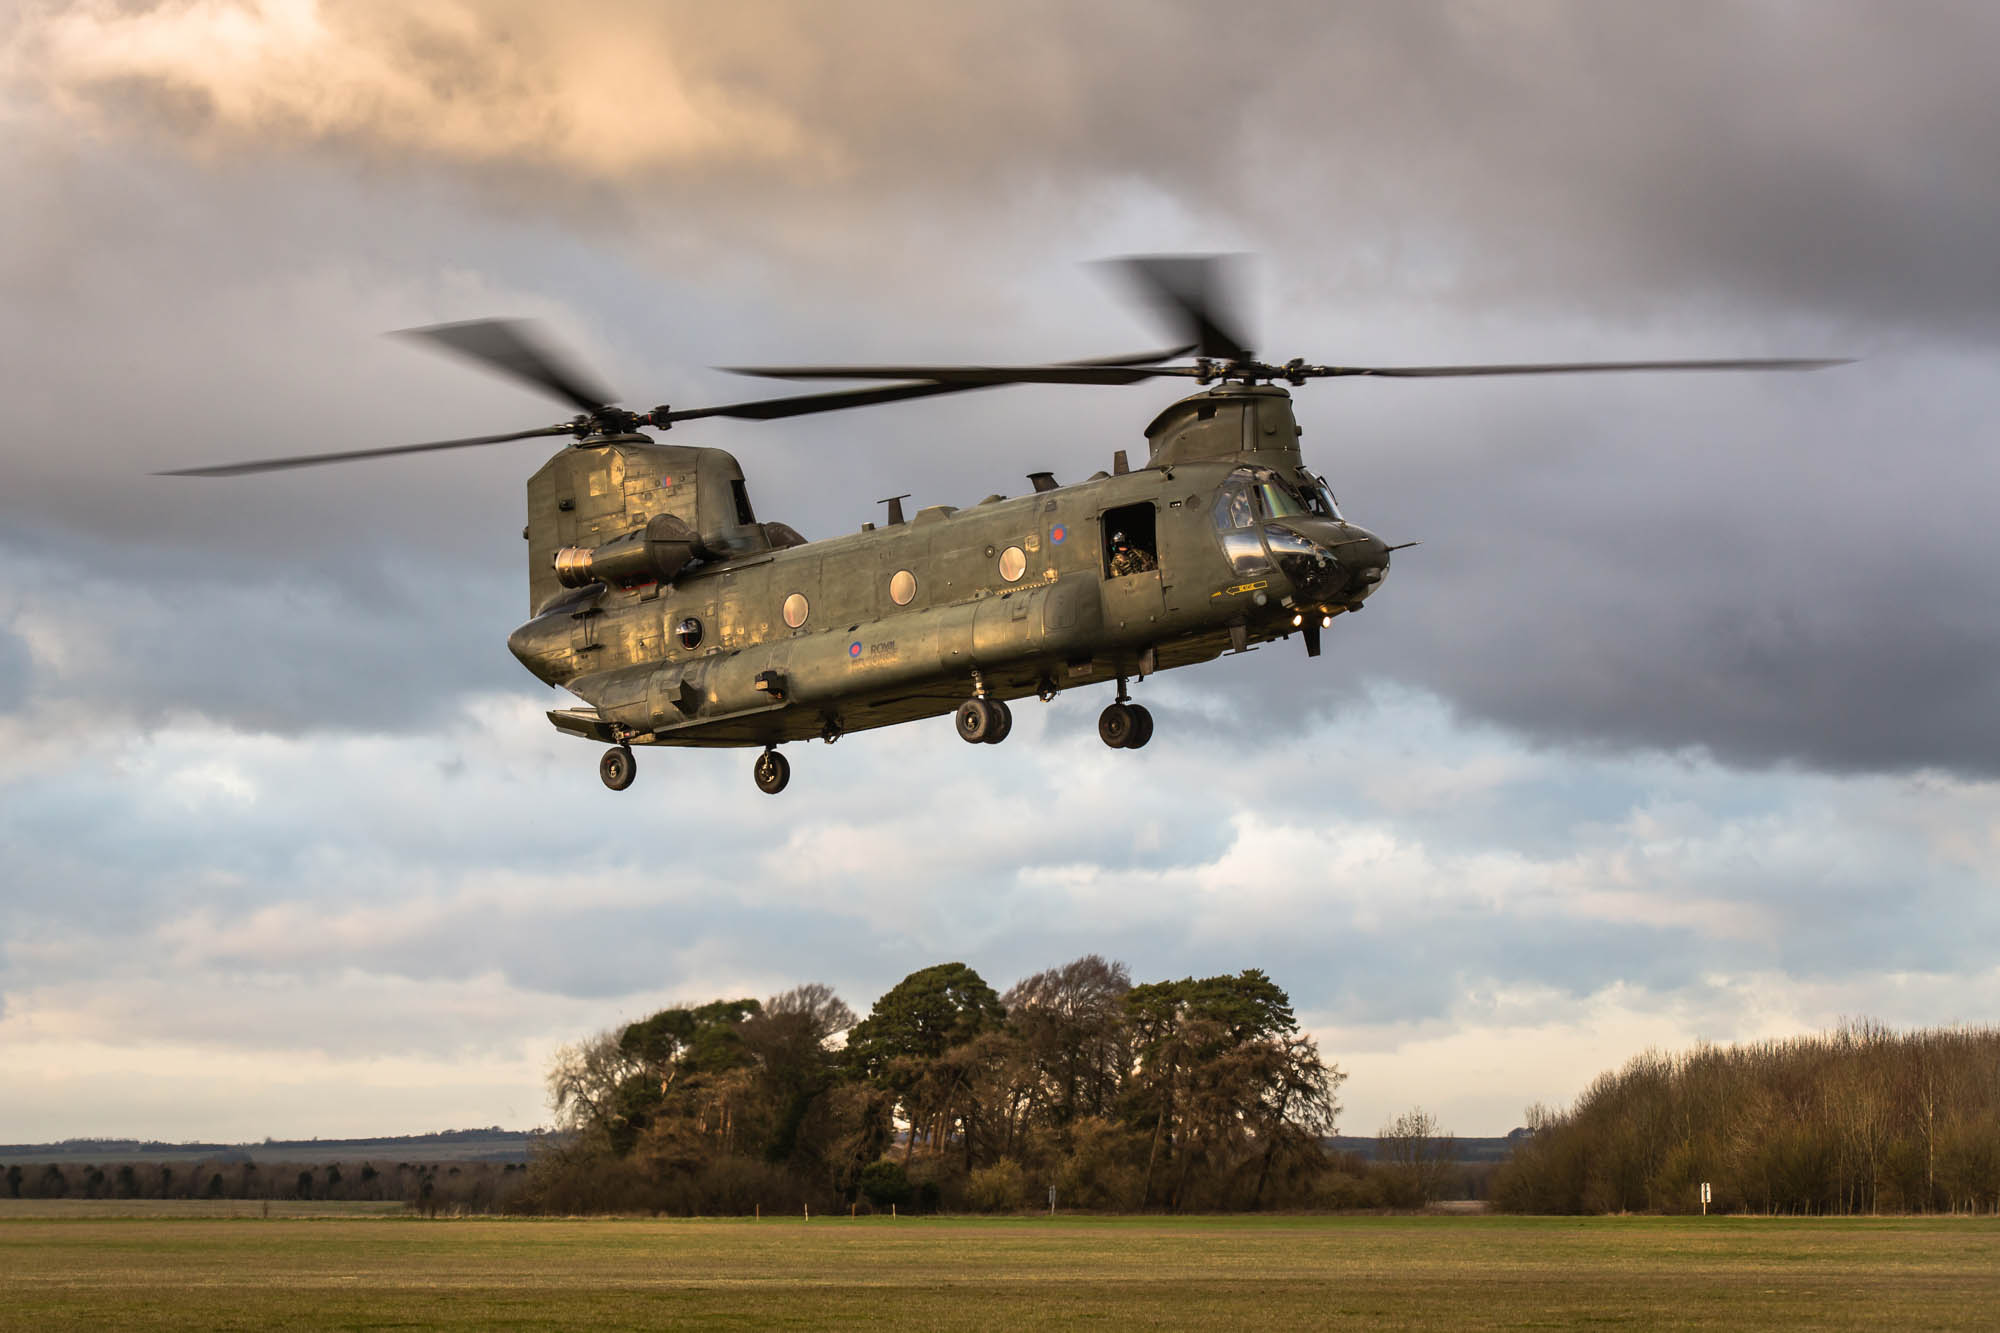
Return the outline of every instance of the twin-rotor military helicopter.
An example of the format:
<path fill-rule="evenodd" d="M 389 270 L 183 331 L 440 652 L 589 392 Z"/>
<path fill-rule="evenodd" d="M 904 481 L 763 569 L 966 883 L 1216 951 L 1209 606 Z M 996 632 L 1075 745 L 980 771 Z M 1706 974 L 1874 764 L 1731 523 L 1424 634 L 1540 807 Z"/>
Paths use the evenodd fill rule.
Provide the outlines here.
<path fill-rule="evenodd" d="M 560 731 L 607 744 L 598 771 L 613 791 L 633 783 L 635 746 L 756 747 L 755 784 L 769 794 L 785 789 L 791 769 L 777 746 L 951 713 L 963 741 L 998 744 L 1012 729 L 1011 701 L 1105 680 L 1117 686 L 1097 725 L 1106 746 L 1137 750 L 1153 736 L 1153 716 L 1128 691 L 1152 674 L 1296 634 L 1316 657 L 1324 630 L 1380 589 L 1396 547 L 1345 518 L 1326 481 L 1303 461 L 1288 385 L 1349 376 L 1420 378 L 1598 371 L 1812 369 L 1835 361 L 1784 359 L 1372 367 L 1260 361 L 1237 329 L 1216 257 L 1180 256 L 1122 260 L 1126 272 L 1186 329 L 1187 345 L 1149 356 L 1038 366 L 842 366 L 749 368 L 745 373 L 782 378 L 887 381 L 881 385 L 691 409 L 632 412 L 512 321 L 476 321 L 409 331 L 574 406 L 578 414 L 564 423 L 505 434 L 179 470 L 162 475 L 229 476 L 558 435 L 574 437 L 527 481 L 530 618 L 509 636 L 509 649 L 534 675 L 583 701 L 547 714 Z M 1163 409 L 1146 429 L 1147 459 L 1135 468 L 1118 449 L 1111 469 L 1067 486 L 1038 471 L 1028 495 L 903 512 L 900 497 L 889 500 L 885 523 L 814 542 L 783 523 L 758 521 L 737 459 L 720 449 L 660 443 L 641 431 L 707 417 L 769 420 L 1015 383 L 1128 384 L 1154 378 L 1191 378 L 1204 389 Z"/>

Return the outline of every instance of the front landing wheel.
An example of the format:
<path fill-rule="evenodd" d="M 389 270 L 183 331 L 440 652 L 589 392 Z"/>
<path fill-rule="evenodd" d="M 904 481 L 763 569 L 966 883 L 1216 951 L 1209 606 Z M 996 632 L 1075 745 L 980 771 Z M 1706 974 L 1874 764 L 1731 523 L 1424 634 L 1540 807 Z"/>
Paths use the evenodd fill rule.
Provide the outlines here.
<path fill-rule="evenodd" d="M 791 767 L 785 756 L 775 750 L 766 750 L 755 761 L 753 774 L 756 785 L 764 793 L 774 795 L 784 790 L 789 780 Z"/>
<path fill-rule="evenodd" d="M 1142 748 L 1152 739 L 1154 728 L 1153 716 L 1145 706 L 1138 704 L 1125 705 L 1133 716 L 1134 727 L 1132 733 L 1125 743 L 1123 748 L 1136 749 Z"/>
<path fill-rule="evenodd" d="M 1105 708 L 1100 715 L 1098 729 L 1101 740 L 1110 748 L 1128 748 L 1139 726 L 1135 706 L 1124 703 L 1113 703 Z"/>
<path fill-rule="evenodd" d="M 600 777 L 606 787 L 614 791 L 621 791 L 631 787 L 636 775 L 636 760 L 630 748 L 622 745 L 607 750 L 600 759 L 599 768 Z"/>
<path fill-rule="evenodd" d="M 961 738 L 969 743 L 986 743 L 992 741 L 1002 725 L 997 702 L 980 696 L 962 702 L 955 714 L 955 727 Z"/>

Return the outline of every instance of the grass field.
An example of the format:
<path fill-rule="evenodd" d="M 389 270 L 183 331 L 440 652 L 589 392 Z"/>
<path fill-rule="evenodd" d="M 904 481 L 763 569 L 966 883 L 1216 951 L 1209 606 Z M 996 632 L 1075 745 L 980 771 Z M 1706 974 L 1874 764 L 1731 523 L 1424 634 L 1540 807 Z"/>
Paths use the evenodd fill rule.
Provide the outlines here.
<path fill-rule="evenodd" d="M 0 1213 L 0 1328 L 446 1328 L 795 1327 L 867 1323 L 901 1328 L 1414 1326 L 1419 1328 L 1624 1326 L 1991 1327 L 2000 1317 L 2000 1224 L 1990 1220 L 1550 1219 L 1439 1217 L 1045 1219 L 457 1220 L 339 1216 L 248 1218 L 51 1216 L 44 1207 Z"/>

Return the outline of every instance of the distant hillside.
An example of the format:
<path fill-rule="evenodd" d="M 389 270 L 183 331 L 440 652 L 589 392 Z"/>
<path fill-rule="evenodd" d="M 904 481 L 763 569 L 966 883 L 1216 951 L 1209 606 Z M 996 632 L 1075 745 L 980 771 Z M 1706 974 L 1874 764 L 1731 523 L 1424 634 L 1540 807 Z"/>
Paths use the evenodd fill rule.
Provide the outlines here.
<path fill-rule="evenodd" d="M 525 1163 L 545 1132 L 513 1131 L 493 1127 L 418 1135 L 352 1139 L 267 1140 L 251 1143 L 171 1143 L 147 1140 L 77 1139 L 45 1144 L 0 1145 L 0 1165 L 53 1162 L 136 1163 L 279 1161 L 312 1164 L 372 1160 L 418 1163 L 449 1162 Z M 1464 1164 L 1507 1161 L 1522 1130 L 1508 1137 L 1457 1138 L 1453 1160 Z M 1330 1150 L 1356 1154 L 1370 1161 L 1378 1160 L 1378 1138 L 1336 1135 L 1323 1141 Z"/>
<path fill-rule="evenodd" d="M 1512 1154 L 1517 1142 L 1528 1136 L 1525 1130 L 1517 1130 L 1507 1136 L 1477 1138 L 1459 1137 L 1454 1140 L 1454 1151 L 1450 1160 L 1464 1164 L 1505 1162 Z M 1321 1140 L 1330 1151 L 1356 1154 L 1370 1161 L 1382 1160 L 1379 1153 L 1380 1139 L 1372 1137 L 1335 1136 Z"/>
<path fill-rule="evenodd" d="M 354 1139 L 265 1140 L 255 1143 L 169 1143 L 142 1140 L 76 1139 L 46 1144 L 0 1145 L 0 1165 L 76 1162 L 98 1164 L 133 1162 L 144 1163 L 278 1161 L 307 1165 L 368 1160 L 416 1163 L 445 1162 L 524 1163 L 543 1135 L 536 1131 L 512 1131 L 492 1127 L 420 1135 Z"/>

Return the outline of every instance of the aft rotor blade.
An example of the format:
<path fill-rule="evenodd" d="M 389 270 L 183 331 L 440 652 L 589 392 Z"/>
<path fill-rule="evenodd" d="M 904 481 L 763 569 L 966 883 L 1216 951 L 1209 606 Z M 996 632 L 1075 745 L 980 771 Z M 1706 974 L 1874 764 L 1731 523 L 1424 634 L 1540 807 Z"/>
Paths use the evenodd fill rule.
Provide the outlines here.
<path fill-rule="evenodd" d="M 398 335 L 427 341 L 511 377 L 590 414 L 615 401 L 615 395 L 575 368 L 535 337 L 532 323 L 519 320 L 485 319 L 402 330 Z"/>
<path fill-rule="evenodd" d="M 1240 313 L 1240 285 L 1235 272 L 1240 256 L 1218 255 L 1156 255 L 1127 257 L 1108 261 L 1145 299 L 1193 337 L 1200 356 L 1224 362 L 1247 361 L 1252 355 Z"/>
<path fill-rule="evenodd" d="M 899 384 L 869 389 L 853 389 L 759 400 L 721 406 L 652 413 L 648 419 L 653 425 L 666 426 L 679 421 L 716 417 L 755 420 L 771 420 L 969 390 L 987 386 L 976 383 L 923 382 Z"/>
<path fill-rule="evenodd" d="M 1633 371 L 1811 370 L 1851 363 L 1852 358 L 1785 358 L 1779 359 L 1666 360 L 1656 361 L 1539 363 L 1385 367 L 1309 366 L 1297 367 L 1297 373 L 1310 378 L 1359 377 L 1424 378 Z"/>
<path fill-rule="evenodd" d="M 161 476 L 229 477 L 407 454 L 446 450 L 507 442 L 536 437 L 572 434 L 575 427 L 565 424 L 505 434 L 331 453 L 307 455 L 165 471 L 152 474 Z"/>

